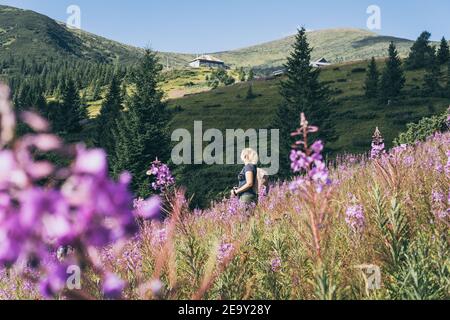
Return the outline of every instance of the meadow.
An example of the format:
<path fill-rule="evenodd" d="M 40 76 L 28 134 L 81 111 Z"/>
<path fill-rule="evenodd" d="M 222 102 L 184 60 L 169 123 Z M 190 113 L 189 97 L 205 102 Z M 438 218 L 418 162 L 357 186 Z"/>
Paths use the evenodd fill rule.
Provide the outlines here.
<path fill-rule="evenodd" d="M 360 154 L 366 152 L 370 146 L 372 133 L 378 126 L 383 133 L 388 148 L 392 147 L 394 139 L 405 130 L 407 124 L 418 121 L 423 118 L 444 112 L 449 104 L 448 99 L 440 97 L 421 97 L 421 88 L 425 70 L 405 71 L 407 81 L 401 97 L 389 107 L 375 100 L 364 97 L 364 83 L 368 61 L 355 62 L 340 64 L 324 68 L 321 73 L 321 81 L 328 84 L 333 95 L 334 103 L 332 114 L 332 124 L 336 129 L 337 140 L 328 143 L 327 148 L 332 152 L 327 156 L 331 159 L 342 153 Z M 197 94 L 189 94 L 182 98 L 168 100 L 169 107 L 173 112 L 173 119 L 171 123 L 171 131 L 184 127 L 192 133 L 194 121 L 203 121 L 204 129 L 215 128 L 223 131 L 227 129 L 260 129 L 271 128 L 278 107 L 282 101 L 279 91 L 279 83 L 283 78 L 279 79 L 263 79 L 250 82 L 240 82 L 230 86 L 224 86 Z M 220 198 L 222 192 L 228 192 L 229 187 L 235 185 L 236 173 L 240 170 L 238 166 L 219 167 L 215 166 L 190 166 L 185 168 L 179 176 L 183 185 L 189 186 L 188 194 L 195 196 L 195 205 L 202 207 L 208 206 L 211 199 Z M 249 100 L 246 95 L 251 85 L 254 96 Z M 379 59 L 378 64 L 379 70 L 384 69 L 384 59 Z M 177 81 L 182 83 L 190 81 L 188 76 L 185 80 L 180 77 Z M 443 69 L 443 75 L 447 71 Z"/>
<path fill-rule="evenodd" d="M 191 211 L 183 190 L 171 177 L 168 167 L 158 162 L 153 163 L 150 171 L 156 180 L 152 186 L 161 193 L 147 200 L 133 199 L 125 190 L 130 177 L 122 176 L 117 183 L 106 178 L 105 155 L 99 150 L 88 150 L 79 145 L 73 164 L 63 171 L 67 180 L 46 190 L 35 183 L 53 172 L 41 162 L 27 158 L 26 148 L 32 145 L 39 149 L 53 150 L 61 147 L 56 139 L 44 133 L 47 128 L 43 119 L 28 114 L 23 118 L 33 129 L 41 132 L 17 145 L 15 150 L 1 149 L 0 160 L 29 182 L 24 184 L 8 175 L 0 175 L 2 190 L 16 190 L 3 195 L 0 235 L 4 238 L 0 261 L 11 267 L 0 272 L 0 298 L 5 299 L 105 299 L 437 299 L 448 299 L 450 291 L 449 229 L 450 203 L 450 134 L 437 132 L 424 142 L 399 146 L 386 152 L 382 136 L 378 133 L 374 135 L 371 152 L 362 156 L 346 155 L 327 165 L 322 157 L 323 143 L 311 141 L 291 152 L 292 170 L 298 174 L 293 180 L 273 185 L 267 190 L 260 190 L 258 206 L 243 206 L 235 197 L 215 203 L 210 209 Z M 66 268 L 74 265 L 82 267 L 80 290 L 66 287 Z M 2 145 L 12 140 L 13 119 L 5 113 L 4 102 L 0 101 L 3 119 L 9 119 L 1 137 Z M 296 135 L 303 139 L 316 130 L 303 119 Z M 38 165 L 40 176 L 32 175 L 24 166 L 23 159 L 27 159 L 26 165 Z M 61 253 L 59 245 L 66 243 L 68 238 L 73 246 Z M 66 201 L 72 205 L 71 216 L 64 210 Z M 25 158 L 11 159 L 11 152 L 20 154 Z M 33 220 L 19 218 L 16 209 L 27 217 Z M 12 225 L 16 228 L 14 234 L 5 230 Z M 98 217 L 107 214 L 108 224 Z M 38 198 L 22 198 L 21 193 Z"/>

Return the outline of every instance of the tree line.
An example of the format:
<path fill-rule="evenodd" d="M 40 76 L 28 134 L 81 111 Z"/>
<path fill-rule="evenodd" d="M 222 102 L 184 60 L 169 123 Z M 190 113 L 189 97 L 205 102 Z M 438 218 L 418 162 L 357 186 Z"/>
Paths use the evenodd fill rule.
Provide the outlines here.
<path fill-rule="evenodd" d="M 425 30 L 414 43 L 408 56 L 403 64 L 399 56 L 394 43 L 390 44 L 388 57 L 384 70 L 380 72 L 375 58 L 371 59 L 368 69 L 364 88 L 366 97 L 372 99 L 379 99 L 384 103 L 389 103 L 399 97 L 405 85 L 406 80 L 404 74 L 404 70 L 412 70 L 425 69 L 420 95 L 426 97 L 450 97 L 450 53 L 448 41 L 443 37 L 438 48 L 432 45 L 430 40 L 431 34 Z M 446 83 L 442 67 L 447 67 Z"/>

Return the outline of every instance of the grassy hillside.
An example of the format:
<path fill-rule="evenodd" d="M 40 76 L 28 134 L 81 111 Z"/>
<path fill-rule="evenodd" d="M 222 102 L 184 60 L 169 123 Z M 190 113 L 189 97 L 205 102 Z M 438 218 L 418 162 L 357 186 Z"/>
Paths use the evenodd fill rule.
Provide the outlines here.
<path fill-rule="evenodd" d="M 322 70 L 321 79 L 327 83 L 334 92 L 335 106 L 333 112 L 333 119 L 338 135 L 338 140 L 328 146 L 333 150 L 333 155 L 345 153 L 364 153 L 370 149 L 371 137 L 376 127 L 380 128 L 389 146 L 395 137 L 406 128 L 406 124 L 430 115 L 445 111 L 449 104 L 449 99 L 441 98 L 420 98 L 420 91 L 424 70 L 406 72 L 407 82 L 402 98 L 395 105 L 384 106 L 375 101 L 365 98 L 363 90 L 367 61 L 337 65 Z M 253 82 L 253 91 L 256 97 L 250 100 L 245 98 L 250 83 L 242 83 L 170 101 L 169 104 L 175 113 L 171 129 L 186 128 L 192 132 L 194 121 L 202 120 L 204 129 L 215 128 L 221 130 L 230 129 L 269 128 L 281 99 L 279 92 L 279 79 Z M 207 205 L 208 201 L 222 191 L 226 193 L 235 184 L 239 166 L 188 166 L 183 173 L 182 183 L 190 187 L 190 192 L 195 193 L 199 204 Z M 384 61 L 380 59 L 379 64 L 382 69 Z"/>
<path fill-rule="evenodd" d="M 62 23 L 56 21 L 44 15 L 31 11 L 0 5 L 0 59 L 12 55 L 18 59 L 33 59 L 37 61 L 47 62 L 56 57 L 68 57 L 104 63 L 122 63 L 127 64 L 134 63 L 143 49 L 126 45 L 80 30 L 69 29 Z M 168 58 L 172 66 L 184 66 L 194 56 L 172 53 L 160 53 L 160 57 L 163 62 Z"/>
<path fill-rule="evenodd" d="M 357 29 L 328 29 L 308 32 L 308 41 L 314 49 L 312 55 L 313 59 L 318 59 L 324 57 L 332 62 L 340 62 L 362 60 L 372 57 L 383 57 L 387 54 L 385 49 L 391 41 L 395 42 L 401 55 L 405 56 L 409 51 L 413 41 L 393 37 L 381 36 L 369 31 Z M 296 36 L 290 36 L 282 39 L 238 50 L 216 53 L 213 54 L 231 65 L 240 66 L 248 66 L 262 68 L 281 66 L 285 61 L 291 49 Z"/>

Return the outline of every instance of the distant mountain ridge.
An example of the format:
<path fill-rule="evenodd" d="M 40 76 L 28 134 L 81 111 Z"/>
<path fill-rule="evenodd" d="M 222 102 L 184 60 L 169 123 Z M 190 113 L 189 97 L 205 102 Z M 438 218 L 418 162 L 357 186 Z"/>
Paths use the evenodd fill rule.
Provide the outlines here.
<path fill-rule="evenodd" d="M 0 5 L 0 58 L 12 54 L 19 58 L 32 59 L 46 61 L 56 56 L 69 57 L 97 62 L 130 64 L 136 61 L 143 49 L 127 45 L 95 35 L 85 31 L 69 29 L 64 24 L 36 12 Z M 390 40 L 395 42 L 401 55 L 406 56 L 412 44 L 412 40 L 386 36 L 381 36 L 369 31 L 350 28 L 338 28 L 308 32 L 308 37 L 311 45 L 314 49 L 313 58 L 323 57 L 332 62 L 342 62 L 367 59 L 373 56 L 378 57 L 385 57 Z M 212 55 L 224 61 L 233 67 L 274 68 L 282 65 L 288 55 L 296 36 L 290 36 L 281 39 L 241 49 L 212 53 Z M 160 52 L 161 63 L 174 67 L 184 67 L 196 56 L 191 54 Z"/>

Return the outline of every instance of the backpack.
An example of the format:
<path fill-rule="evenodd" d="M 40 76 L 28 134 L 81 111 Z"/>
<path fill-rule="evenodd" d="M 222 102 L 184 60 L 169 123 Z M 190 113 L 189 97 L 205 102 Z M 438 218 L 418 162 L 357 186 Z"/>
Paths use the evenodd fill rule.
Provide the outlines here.
<path fill-rule="evenodd" d="M 261 189 L 264 187 L 265 187 L 267 191 L 268 183 L 268 178 L 269 176 L 267 171 L 263 169 L 259 168 L 257 168 L 257 170 L 255 182 L 256 182 L 253 186 L 253 191 L 258 195 Z"/>

